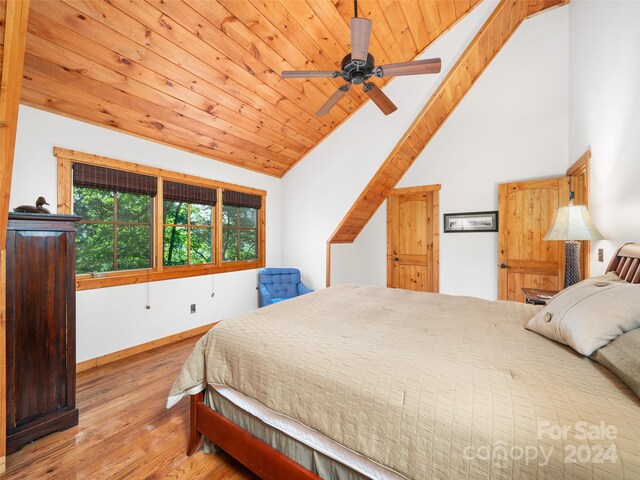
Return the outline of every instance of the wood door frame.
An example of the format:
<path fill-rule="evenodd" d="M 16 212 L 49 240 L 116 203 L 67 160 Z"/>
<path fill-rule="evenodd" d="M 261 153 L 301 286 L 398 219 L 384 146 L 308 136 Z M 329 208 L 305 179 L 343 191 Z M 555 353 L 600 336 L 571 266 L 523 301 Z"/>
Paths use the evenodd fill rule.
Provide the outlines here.
<path fill-rule="evenodd" d="M 6 312 L 6 243 L 9 205 L 14 158 L 15 144 L 23 71 L 29 8 L 29 0 L 6 0 L 5 11 L 4 46 L 0 79 L 0 123 L 3 127 L 0 131 L 0 183 L 2 187 L 0 192 L 0 474 L 4 473 L 6 468 Z"/>
<path fill-rule="evenodd" d="M 590 168 L 591 150 L 587 150 L 584 154 L 569 167 L 566 172 L 566 176 L 571 177 L 584 177 L 584 188 L 585 196 L 583 204 L 589 208 L 590 204 L 590 193 L 589 189 L 590 183 Z M 583 278 L 590 278 L 591 241 L 581 241 L 581 269 Z"/>
<path fill-rule="evenodd" d="M 432 284 L 435 292 L 439 292 L 439 268 L 440 264 L 439 247 L 440 225 L 439 218 L 439 192 L 441 189 L 441 184 L 436 184 L 432 185 L 398 188 L 391 191 L 387 196 L 387 243 L 386 254 L 388 258 L 391 247 L 391 239 L 389 234 L 391 213 L 389 201 L 389 197 L 394 196 L 415 194 L 424 193 L 433 193 L 433 210 L 436 214 L 432 215 L 433 221 L 433 263 L 434 267 L 431 272 L 432 276 Z M 389 284 L 390 274 L 390 267 L 387 260 L 387 285 Z"/>

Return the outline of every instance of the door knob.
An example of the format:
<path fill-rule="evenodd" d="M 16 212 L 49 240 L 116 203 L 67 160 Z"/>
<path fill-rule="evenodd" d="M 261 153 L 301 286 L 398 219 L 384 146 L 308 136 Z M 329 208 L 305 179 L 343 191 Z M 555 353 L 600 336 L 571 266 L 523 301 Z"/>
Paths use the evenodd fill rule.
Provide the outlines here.
<path fill-rule="evenodd" d="M 504 263 L 502 263 L 501 265 L 500 263 L 500 268 L 504 269 L 509 267 L 508 266 L 508 265 Z"/>
<path fill-rule="evenodd" d="M 396 260 L 396 262 L 400 260 L 399 257 L 395 257 L 394 260 L 395 262 Z"/>

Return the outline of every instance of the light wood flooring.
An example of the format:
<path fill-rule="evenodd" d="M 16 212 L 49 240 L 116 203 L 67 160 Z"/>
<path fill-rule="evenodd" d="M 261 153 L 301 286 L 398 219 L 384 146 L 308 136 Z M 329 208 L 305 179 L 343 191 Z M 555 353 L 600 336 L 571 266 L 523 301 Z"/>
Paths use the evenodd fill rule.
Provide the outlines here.
<path fill-rule="evenodd" d="M 80 412 L 80 422 L 77 427 L 49 435 L 25 447 L 7 458 L 7 472 L 3 479 L 201 479 L 258 480 L 251 473 L 225 453 L 206 455 L 200 450 L 191 457 L 185 455 L 188 433 L 188 401 L 184 399 L 170 410 L 165 409 L 166 396 L 174 378 L 195 344 L 196 339 L 190 339 L 78 374 L 77 383 L 77 402 Z"/>

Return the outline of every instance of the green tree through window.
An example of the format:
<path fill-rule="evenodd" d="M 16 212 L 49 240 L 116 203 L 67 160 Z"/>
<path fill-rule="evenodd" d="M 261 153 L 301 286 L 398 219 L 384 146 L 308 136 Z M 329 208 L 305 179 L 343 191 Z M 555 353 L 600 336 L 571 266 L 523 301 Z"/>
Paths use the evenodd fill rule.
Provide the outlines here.
<path fill-rule="evenodd" d="M 164 200 L 164 219 L 163 264 L 167 266 L 205 264 L 213 262 L 213 214 L 214 210 L 212 206 L 171 200 Z"/>
<path fill-rule="evenodd" d="M 258 268 L 265 266 L 264 250 L 265 234 L 264 228 L 266 191 L 220 182 L 214 180 L 54 147 L 59 170 L 58 193 L 61 214 L 77 214 L 82 220 L 77 224 L 76 237 L 77 290 L 83 290 Z"/>
<path fill-rule="evenodd" d="M 257 226 L 258 210 L 254 208 L 224 205 L 222 215 L 222 254 L 224 262 L 258 259 L 257 243 L 258 235 Z"/>
<path fill-rule="evenodd" d="M 89 187 L 73 186 L 73 210 L 76 215 L 80 215 L 82 219 L 78 224 L 76 235 L 76 273 L 94 273 L 151 268 L 153 264 L 152 253 L 152 204 L 150 196 Z"/>

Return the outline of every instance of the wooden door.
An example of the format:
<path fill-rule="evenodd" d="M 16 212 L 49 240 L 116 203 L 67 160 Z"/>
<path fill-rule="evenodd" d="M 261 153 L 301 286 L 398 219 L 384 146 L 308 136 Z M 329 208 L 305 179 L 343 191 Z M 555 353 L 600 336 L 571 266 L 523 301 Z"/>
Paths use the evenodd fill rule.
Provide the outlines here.
<path fill-rule="evenodd" d="M 439 193 L 440 185 L 415 187 L 394 190 L 387 198 L 387 286 L 391 288 L 399 288 L 417 291 L 438 292 L 439 288 Z"/>
<path fill-rule="evenodd" d="M 521 288 L 536 288 L 554 290 L 561 290 L 564 283 L 564 246 L 562 241 L 544 241 L 544 237 L 552 225 L 557 207 L 568 204 L 570 190 L 576 191 L 576 204 L 582 204 L 585 197 L 585 184 L 583 178 L 562 177 L 548 179 L 508 183 L 499 185 L 499 287 L 498 298 L 505 300 L 525 301 Z"/>

